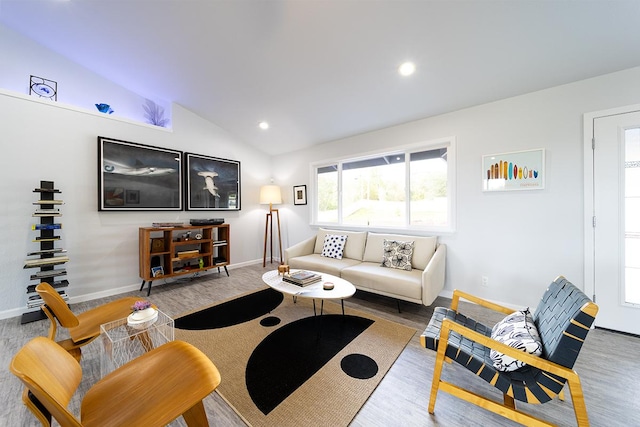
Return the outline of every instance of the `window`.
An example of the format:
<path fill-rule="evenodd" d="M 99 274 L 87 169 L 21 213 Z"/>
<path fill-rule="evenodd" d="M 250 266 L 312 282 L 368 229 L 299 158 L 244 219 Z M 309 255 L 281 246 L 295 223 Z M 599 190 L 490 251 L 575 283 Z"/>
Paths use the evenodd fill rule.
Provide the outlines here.
<path fill-rule="evenodd" d="M 315 223 L 322 225 L 341 225 L 349 227 L 378 228 L 418 228 L 448 230 L 453 229 L 452 217 L 453 181 L 454 171 L 452 165 L 453 153 L 452 140 L 434 145 L 374 155 L 366 157 L 313 165 L 315 180 Z"/>

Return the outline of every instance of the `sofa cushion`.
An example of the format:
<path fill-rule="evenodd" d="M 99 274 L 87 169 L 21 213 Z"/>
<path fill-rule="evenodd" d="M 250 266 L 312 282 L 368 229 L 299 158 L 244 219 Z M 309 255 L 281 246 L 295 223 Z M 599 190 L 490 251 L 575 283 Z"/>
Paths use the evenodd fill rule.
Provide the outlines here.
<path fill-rule="evenodd" d="M 339 259 L 343 259 L 343 252 L 345 244 L 347 240 L 347 235 L 338 235 L 328 234 L 325 235 L 323 249 L 321 255 L 325 257 Z"/>
<path fill-rule="evenodd" d="M 412 265 L 411 261 L 414 248 L 414 242 L 412 241 L 408 242 L 385 239 L 383 245 L 383 259 L 381 265 L 383 267 L 393 268 L 411 271 L 412 269 Z"/>
<path fill-rule="evenodd" d="M 422 271 L 415 269 L 411 271 L 387 268 L 381 267 L 379 261 L 374 263 L 365 262 L 349 267 L 343 269 L 341 273 L 342 278 L 349 281 L 357 287 L 367 290 L 382 292 L 386 295 L 393 296 L 399 296 L 403 299 L 408 299 L 416 301 L 422 300 Z"/>
<path fill-rule="evenodd" d="M 315 254 L 321 254 L 323 249 L 325 236 L 328 234 L 339 235 L 347 235 L 347 241 L 345 244 L 343 252 L 343 258 L 348 258 L 360 261 L 362 261 L 363 254 L 367 237 L 367 232 L 357 232 L 351 231 L 331 230 L 319 228 L 317 234 L 314 251 Z M 381 262 L 379 258 L 377 262 Z"/>
<path fill-rule="evenodd" d="M 437 240 L 435 236 L 427 237 L 390 234 L 370 233 L 369 232 L 367 237 L 366 246 L 363 257 L 363 261 L 376 263 L 379 265 L 383 257 L 383 250 L 384 240 L 409 241 L 414 241 L 414 249 L 412 259 L 412 268 L 417 269 L 424 270 L 435 252 Z"/>
<path fill-rule="evenodd" d="M 328 273 L 340 277 L 341 275 L 341 269 L 362 263 L 360 261 L 351 259 L 344 257 L 341 260 L 324 257 L 319 254 L 311 254 L 293 258 L 289 260 L 289 265 L 291 269 L 301 269 Z"/>

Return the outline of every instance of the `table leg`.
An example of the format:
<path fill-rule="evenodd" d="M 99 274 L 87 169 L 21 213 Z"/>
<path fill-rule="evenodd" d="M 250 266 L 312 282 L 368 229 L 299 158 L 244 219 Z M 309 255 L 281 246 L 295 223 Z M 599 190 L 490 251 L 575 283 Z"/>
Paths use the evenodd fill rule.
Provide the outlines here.
<path fill-rule="evenodd" d="M 148 331 L 145 330 L 137 335 L 137 336 L 140 341 L 146 352 L 148 352 L 154 348 L 154 346 L 151 338 L 149 335 Z"/>

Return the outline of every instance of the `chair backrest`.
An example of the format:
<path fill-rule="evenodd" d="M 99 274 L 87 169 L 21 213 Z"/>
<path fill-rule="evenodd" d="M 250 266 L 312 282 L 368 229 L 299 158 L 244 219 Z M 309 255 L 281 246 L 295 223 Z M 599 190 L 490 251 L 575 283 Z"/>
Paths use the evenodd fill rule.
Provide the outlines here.
<path fill-rule="evenodd" d="M 584 293 L 560 275 L 547 289 L 533 315 L 534 322 L 538 330 L 543 346 L 543 357 L 549 360 L 571 369 L 574 365 L 582 345 L 598 311 L 598 306 L 589 299 Z"/>
<path fill-rule="evenodd" d="M 62 427 L 77 427 L 82 425 L 72 413 L 68 411 L 67 407 L 81 380 L 82 376 L 81 368 L 78 362 L 60 346 L 48 338 L 42 337 L 36 337 L 19 350 L 10 363 L 10 371 L 19 378 L 42 405 L 46 408 Z"/>
<path fill-rule="evenodd" d="M 36 286 L 36 291 L 44 301 L 46 305 L 53 313 L 56 318 L 57 318 L 60 325 L 66 328 L 72 328 L 79 325 L 79 320 L 69 308 L 67 304 L 54 288 L 50 284 L 43 282 Z"/>

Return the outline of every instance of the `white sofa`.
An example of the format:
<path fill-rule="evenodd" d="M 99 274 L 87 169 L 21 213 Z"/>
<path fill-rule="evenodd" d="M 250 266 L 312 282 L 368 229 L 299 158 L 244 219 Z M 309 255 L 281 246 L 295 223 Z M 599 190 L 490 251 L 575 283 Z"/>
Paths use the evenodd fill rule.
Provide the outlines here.
<path fill-rule="evenodd" d="M 444 287 L 445 273 L 446 245 L 437 243 L 437 237 L 431 237 L 336 230 L 319 229 L 316 235 L 286 249 L 284 254 L 285 262 L 292 269 L 302 269 L 318 271 L 341 277 L 351 282 L 358 289 L 428 306 L 432 303 Z M 411 271 L 382 266 L 383 254 L 383 244 L 385 239 L 407 242 L 414 242 Z M 327 234 L 347 236 L 342 259 L 338 259 L 322 256 L 324 241 Z"/>

